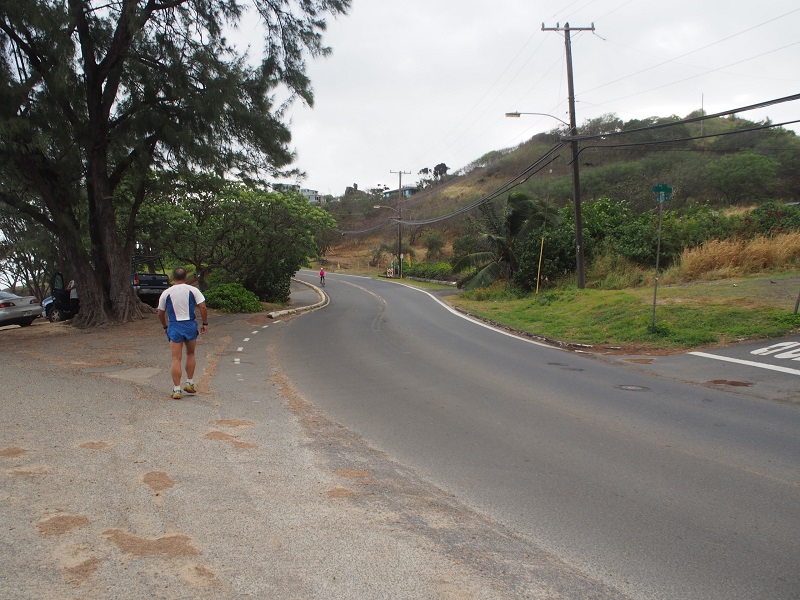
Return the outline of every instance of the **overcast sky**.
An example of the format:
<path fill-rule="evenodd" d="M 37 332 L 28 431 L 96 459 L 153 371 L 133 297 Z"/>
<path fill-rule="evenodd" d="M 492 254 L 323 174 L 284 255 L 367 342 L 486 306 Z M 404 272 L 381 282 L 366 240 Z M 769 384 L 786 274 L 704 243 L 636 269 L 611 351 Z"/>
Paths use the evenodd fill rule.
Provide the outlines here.
<path fill-rule="evenodd" d="M 308 69 L 316 97 L 313 109 L 296 102 L 289 113 L 297 166 L 308 174 L 302 186 L 337 196 L 355 182 L 361 190 L 383 185 L 397 188 L 398 176 L 389 171 L 407 171 L 402 183 L 416 183 L 420 169 L 444 162 L 453 172 L 490 151 L 517 146 L 538 132 L 552 130 L 560 122 L 548 117 L 504 118 L 508 111 L 549 113 L 568 122 L 567 86 L 564 33 L 542 30 L 542 25 L 596 26 L 595 32 L 572 32 L 577 122 L 612 112 L 624 120 L 654 116 L 685 115 L 703 106 L 709 114 L 800 92 L 800 6 L 796 0 L 675 0 L 660 2 L 650 0 L 355 0 L 348 15 L 329 20 L 324 42 L 333 49 L 331 57 L 309 60 Z M 769 118 L 776 122 L 800 119 L 800 102 L 795 101 L 739 115 L 750 120 Z"/>

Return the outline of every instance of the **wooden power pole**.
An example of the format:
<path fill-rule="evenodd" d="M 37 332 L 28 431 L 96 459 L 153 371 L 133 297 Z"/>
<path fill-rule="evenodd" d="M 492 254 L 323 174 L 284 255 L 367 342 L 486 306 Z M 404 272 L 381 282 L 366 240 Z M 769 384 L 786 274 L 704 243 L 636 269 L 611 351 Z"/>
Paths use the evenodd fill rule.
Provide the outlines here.
<path fill-rule="evenodd" d="M 573 193 L 575 220 L 576 244 L 576 263 L 577 287 L 583 289 L 585 286 L 585 277 L 582 226 L 582 217 L 580 193 L 579 159 L 578 142 L 573 139 L 571 143 L 572 157 Z M 577 133 L 571 45 L 570 31 L 594 31 L 594 25 L 587 27 L 571 27 L 567 22 L 562 29 L 558 23 L 552 28 L 545 27 L 543 22 L 541 31 L 564 31 L 565 39 L 567 66 L 570 125 L 570 134 L 574 139 Z"/>

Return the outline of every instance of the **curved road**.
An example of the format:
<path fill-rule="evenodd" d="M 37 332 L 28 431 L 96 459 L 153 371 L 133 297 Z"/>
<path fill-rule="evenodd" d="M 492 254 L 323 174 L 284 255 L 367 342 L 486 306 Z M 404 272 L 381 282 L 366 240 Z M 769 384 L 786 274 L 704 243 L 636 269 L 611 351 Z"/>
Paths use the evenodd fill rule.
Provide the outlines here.
<path fill-rule="evenodd" d="M 294 387 L 326 414 L 435 485 L 453 493 L 459 500 L 520 534 L 534 547 L 549 552 L 595 579 L 636 599 L 796 599 L 800 596 L 800 412 L 796 405 L 758 400 L 661 378 L 507 335 L 457 316 L 425 292 L 392 282 L 329 273 L 325 290 L 332 300 L 327 307 L 291 321 L 277 348 Z M 313 272 L 298 277 L 316 283 Z"/>

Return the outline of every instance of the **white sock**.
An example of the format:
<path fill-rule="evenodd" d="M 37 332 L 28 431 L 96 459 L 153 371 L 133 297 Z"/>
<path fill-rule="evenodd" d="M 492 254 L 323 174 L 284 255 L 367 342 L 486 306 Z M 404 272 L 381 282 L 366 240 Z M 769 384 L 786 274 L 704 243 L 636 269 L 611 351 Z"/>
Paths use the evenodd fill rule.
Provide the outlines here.
<path fill-rule="evenodd" d="M 186 380 L 186 384 L 193 384 L 193 379 L 190 378 Z"/>
<path fill-rule="evenodd" d="M 181 389 L 179 385 L 177 386 L 173 386 L 173 390 L 174 392 L 176 391 L 180 391 Z"/>

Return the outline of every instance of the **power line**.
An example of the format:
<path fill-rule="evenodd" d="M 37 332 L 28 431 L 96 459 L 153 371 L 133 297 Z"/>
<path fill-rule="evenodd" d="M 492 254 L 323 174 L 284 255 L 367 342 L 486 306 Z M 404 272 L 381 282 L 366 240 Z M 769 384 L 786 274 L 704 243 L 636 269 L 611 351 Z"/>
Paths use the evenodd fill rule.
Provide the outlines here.
<path fill-rule="evenodd" d="M 583 94 L 589 93 L 648 71 L 678 60 L 739 36 L 785 17 L 796 12 L 800 11 L 800 7 L 776 17 L 738 32 L 716 41 L 673 58 L 669 59 L 647 68 L 637 71 L 587 90 L 582 90 Z"/>
<path fill-rule="evenodd" d="M 671 140 L 655 140 L 644 142 L 638 142 L 614 144 L 606 144 L 588 145 L 581 148 L 579 154 L 588 149 L 611 148 L 620 148 L 657 145 L 697 140 L 738 134 L 774 128 L 797 123 L 800 123 L 800 118 L 794 120 L 740 129 L 732 131 L 670 139 Z"/>
<path fill-rule="evenodd" d="M 612 137 L 633 133 L 668 127 L 702 121 L 710 119 L 763 108 L 774 105 L 792 101 L 800 100 L 800 94 L 795 94 L 786 97 L 770 100 L 709 115 L 705 115 L 664 123 L 655 124 L 645 127 L 614 132 L 590 135 L 579 135 L 562 138 L 565 141 L 579 141 Z"/>
<path fill-rule="evenodd" d="M 791 47 L 800 44 L 800 42 L 794 42 L 778 48 L 725 65 L 707 71 L 652 88 L 624 96 L 619 97 L 606 102 L 616 102 L 654 91 L 693 79 L 753 60 Z"/>
<path fill-rule="evenodd" d="M 566 144 L 560 143 L 554 146 L 538 159 L 514 177 L 508 180 L 491 192 L 454 211 L 438 217 L 422 220 L 403 220 L 393 219 L 372 227 L 359 230 L 335 230 L 343 235 L 356 235 L 374 232 L 399 222 L 405 225 L 416 226 L 434 224 L 468 213 L 482 204 L 489 202 L 506 192 L 524 183 L 531 177 L 559 158 L 564 158 L 557 152 Z"/>

